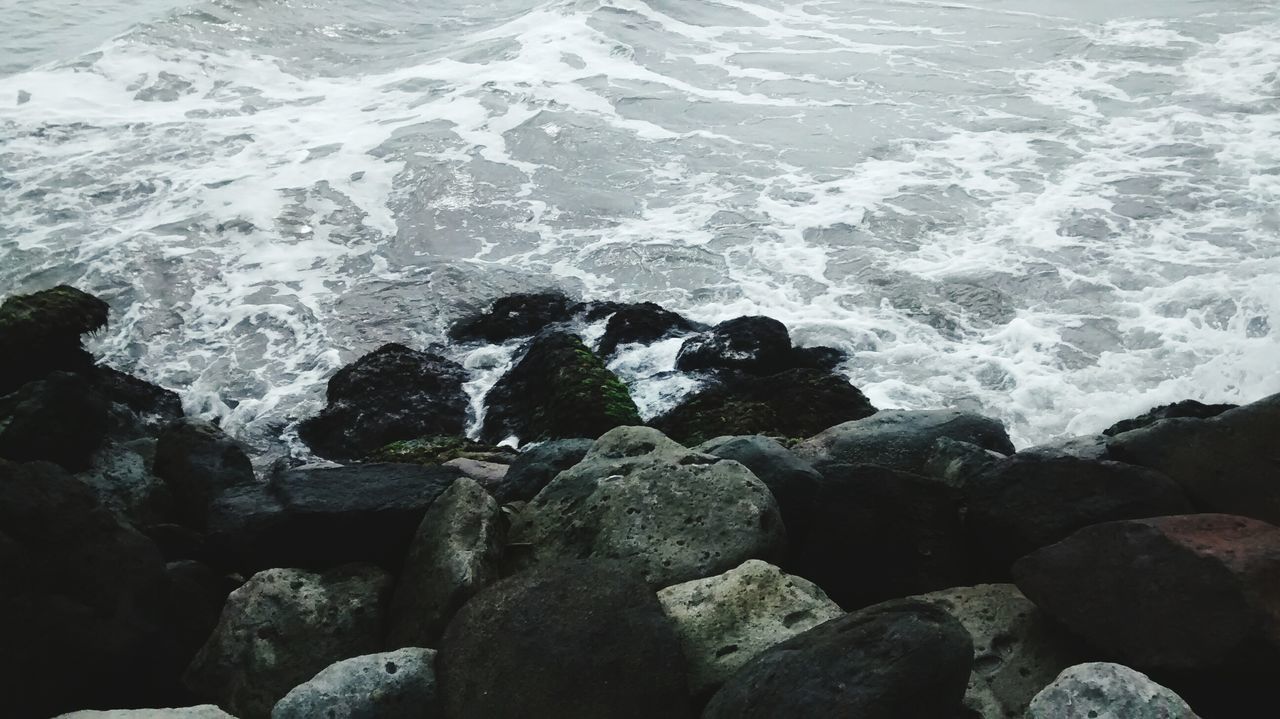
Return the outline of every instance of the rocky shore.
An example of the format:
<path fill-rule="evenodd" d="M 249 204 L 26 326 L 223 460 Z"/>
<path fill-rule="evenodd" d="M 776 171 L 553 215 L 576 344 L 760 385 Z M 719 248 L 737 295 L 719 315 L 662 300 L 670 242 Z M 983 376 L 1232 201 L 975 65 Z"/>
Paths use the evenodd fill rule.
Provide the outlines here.
<path fill-rule="evenodd" d="M 213 424 L 184 416 L 177 394 L 96 363 L 80 341 L 108 321 L 107 304 L 71 286 L 6 298 L 0 309 L 0 675 L 5 717 L 400 718 L 500 719 L 854 717 L 861 719 L 1172 719 L 1267 716 L 1280 695 L 1280 394 L 1241 407 L 1185 402 L 1155 409 L 1097 435 L 1016 452 L 999 421 L 958 410 L 878 410 L 835 369 L 848 358 L 834 348 L 795 348 L 785 325 L 766 317 L 742 317 L 708 328 L 651 303 L 576 302 L 560 294 L 512 295 L 452 326 L 456 343 L 524 342 L 514 364 L 487 394 L 477 437 L 468 439 L 467 370 L 441 355 L 388 343 L 340 370 L 328 381 L 327 406 L 296 429 L 320 462 L 281 462 L 258 474 L 244 448 Z M 607 361 L 621 346 L 684 337 L 676 368 L 700 379 L 700 388 L 648 423 Z M 575 333 L 583 320 L 606 323 L 598 338 Z"/>

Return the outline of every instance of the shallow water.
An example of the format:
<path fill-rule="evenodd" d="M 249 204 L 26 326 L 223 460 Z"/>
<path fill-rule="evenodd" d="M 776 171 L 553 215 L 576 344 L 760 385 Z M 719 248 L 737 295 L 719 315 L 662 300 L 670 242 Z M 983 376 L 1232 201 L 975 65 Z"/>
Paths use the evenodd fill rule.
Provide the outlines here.
<path fill-rule="evenodd" d="M 1097 429 L 1173 399 L 1245 402 L 1280 390 L 1280 6 L 1237 0 L 854 2 L 627 0 L 452 2 L 289 0 L 78 2 L 44 12 L 4 0 L 19 30 L 0 40 L 0 285 L 8 294 L 70 281 L 111 301 L 113 326 L 94 342 L 111 362 L 183 392 L 188 411 L 208 414 L 262 449 L 320 403 L 324 380 L 337 366 L 388 340 L 429 347 L 458 314 L 502 292 L 556 286 L 585 296 L 657 301 L 706 322 L 757 312 L 783 319 L 802 344 L 833 344 L 854 352 L 844 369 L 879 407 L 969 407 L 1003 419 L 1020 446 Z M 677 342 L 617 360 L 649 414 L 662 408 L 687 381 L 666 376 Z M 480 394 L 509 358 L 509 351 L 452 352 L 476 369 Z"/>

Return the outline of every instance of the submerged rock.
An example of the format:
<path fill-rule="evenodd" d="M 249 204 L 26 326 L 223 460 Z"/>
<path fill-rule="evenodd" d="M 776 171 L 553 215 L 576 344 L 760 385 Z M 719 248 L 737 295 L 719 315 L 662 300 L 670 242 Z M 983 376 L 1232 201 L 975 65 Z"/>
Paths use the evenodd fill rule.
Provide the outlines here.
<path fill-rule="evenodd" d="M 26 295 L 9 296 L 0 307 L 0 346 L 7 348 L 0 356 L 0 395 L 9 393 L 27 382 L 42 378 L 55 371 L 86 373 L 93 367 L 94 359 L 81 345 L 81 335 L 106 327 L 109 306 L 100 299 L 68 285 L 60 286 Z"/>
<path fill-rule="evenodd" d="M 772 318 L 760 316 L 745 316 L 722 322 L 707 332 L 686 340 L 677 355 L 676 368 L 684 371 L 707 370 L 733 370 L 760 375 L 774 374 L 788 368 L 792 347 L 788 330 L 782 323 Z"/>
<path fill-rule="evenodd" d="M 93 454 L 103 442 L 108 431 L 108 403 L 82 376 L 68 372 L 53 372 L 43 379 L 30 382 L 0 399 L 0 457 L 20 461 L 51 461 L 72 472 L 89 468 Z"/>
<path fill-rule="evenodd" d="M 530 502 L 513 522 L 512 541 L 530 545 L 530 562 L 551 562 L 567 557 L 607 560 L 640 576 L 652 586 L 660 587 L 724 572 L 751 558 L 776 559 L 784 552 L 786 536 L 774 497 L 763 483 L 739 463 L 693 452 L 649 428 L 625 427 L 612 430 L 598 439 L 580 463 L 561 473 Z"/>
<path fill-rule="evenodd" d="M 861 392 L 842 376 L 815 369 L 791 369 L 767 377 L 739 376 L 727 378 L 689 396 L 668 412 L 652 421 L 652 425 L 682 443 L 694 445 L 719 436 L 757 434 L 796 438 L 810 436 L 838 423 L 874 415 L 876 410 Z"/>
<path fill-rule="evenodd" d="M 571 319 L 574 313 L 572 303 L 566 295 L 557 292 L 513 294 L 497 299 L 487 311 L 461 318 L 449 329 L 449 338 L 455 341 L 483 341 L 497 344 L 512 339 L 535 335 L 549 325 Z"/>
<path fill-rule="evenodd" d="M 439 716 L 434 666 L 436 651 L 423 648 L 405 648 L 395 651 L 354 657 L 334 663 L 306 682 L 294 688 L 276 704 L 271 714 L 271 719 L 418 719 Z"/>
<path fill-rule="evenodd" d="M 954 410 L 883 410 L 867 418 L 836 425 L 795 446 L 793 450 L 800 458 L 810 462 L 821 472 L 824 464 L 872 464 L 920 474 L 926 471 L 937 440 L 944 437 L 973 444 L 1004 455 L 1014 454 L 1014 448 L 1001 422 L 975 414 Z"/>
<path fill-rule="evenodd" d="M 1177 694 L 1153 681 L 1144 674 L 1124 666 L 1111 663 L 1097 662 L 1077 665 L 1064 670 L 1055 680 L 1034 697 L 1026 714 L 1026 719 L 1198 719 L 1197 715 Z"/>
<path fill-rule="evenodd" d="M 450 624 L 441 643 L 438 663 L 439 685 L 446 716 L 456 719 L 597 719 L 605 716 L 614 719 L 691 718 L 681 646 L 654 593 L 642 582 L 612 566 L 592 561 L 544 565 L 515 575 L 483 590 L 465 605 Z"/>
<path fill-rule="evenodd" d="M 168 487 L 180 520 L 197 529 L 205 529 L 210 502 L 228 488 L 257 484 L 252 464 L 242 446 L 213 424 L 202 420 L 184 419 L 166 428 L 159 438 L 154 463 L 154 471 Z"/>
<path fill-rule="evenodd" d="M 637 409 L 626 387 L 578 337 L 564 332 L 546 332 L 536 337 L 513 368 L 503 376 L 485 398 L 486 413 L 481 435 L 485 441 L 498 443 L 514 435 L 524 442 L 550 439 L 581 437 L 595 438 L 615 426 L 641 424 Z"/>
<path fill-rule="evenodd" d="M 391 342 L 339 370 L 328 382 L 327 405 L 318 416 L 303 421 L 298 428 L 299 435 L 317 455 L 331 459 L 353 459 L 362 457 L 393 442 L 435 435 L 462 435 L 466 421 L 467 399 L 462 387 L 466 374 L 461 366 L 438 355 L 414 350 Z"/>

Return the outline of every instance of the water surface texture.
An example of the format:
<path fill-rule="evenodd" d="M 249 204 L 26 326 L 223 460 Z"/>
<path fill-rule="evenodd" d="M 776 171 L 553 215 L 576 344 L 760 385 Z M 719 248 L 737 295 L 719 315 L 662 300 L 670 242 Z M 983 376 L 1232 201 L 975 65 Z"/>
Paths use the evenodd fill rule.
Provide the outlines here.
<path fill-rule="evenodd" d="M 261 449 L 320 404 L 324 379 L 343 363 L 387 340 L 431 347 L 456 315 L 500 293 L 556 286 L 586 297 L 657 301 L 706 322 L 757 312 L 786 321 L 801 344 L 834 344 L 854 353 L 843 369 L 879 407 L 969 407 L 1004 420 L 1019 446 L 1099 430 L 1115 420 L 1177 398 L 1245 402 L 1280 390 L 1280 5 L 1242 0 L 973 0 L 967 3 L 914 0 L 579 0 L 575 1 L 245 0 L 51 3 L 0 1 L 16 30 L 0 40 L 0 287 L 7 294 L 69 281 L 110 301 L 114 320 L 93 347 L 112 363 L 182 392 L 188 411 L 213 417 Z M 632 383 L 647 414 L 660 410 L 688 380 L 666 379 L 678 341 L 622 355 L 613 365 Z M 511 358 L 509 349 L 453 354 L 476 370 L 477 395 Z"/>

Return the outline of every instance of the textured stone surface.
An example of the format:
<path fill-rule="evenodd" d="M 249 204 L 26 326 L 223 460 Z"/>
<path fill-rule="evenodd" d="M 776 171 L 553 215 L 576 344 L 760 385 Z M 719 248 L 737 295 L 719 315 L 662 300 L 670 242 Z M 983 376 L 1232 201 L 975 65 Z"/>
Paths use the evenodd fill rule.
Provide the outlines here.
<path fill-rule="evenodd" d="M 189 707 L 156 709 L 110 710 L 84 710 L 61 715 L 55 719 L 238 719 L 214 705 L 207 704 Z"/>
<path fill-rule="evenodd" d="M 538 562 L 575 558 L 608 560 L 637 573 L 656 588 L 724 572 L 751 558 L 778 558 L 785 549 L 786 534 L 773 496 L 760 480 L 739 463 L 693 452 L 649 428 L 623 426 L 603 435 L 579 464 L 559 475 L 526 506 L 513 523 L 512 541 L 531 544 L 531 561 Z"/>
<path fill-rule="evenodd" d="M 159 437 L 154 463 L 154 471 L 169 487 L 178 515 L 182 522 L 198 529 L 205 529 L 210 502 L 227 488 L 254 485 L 256 481 L 252 464 L 242 446 L 217 427 L 203 420 L 183 419 L 167 427 Z"/>
<path fill-rule="evenodd" d="M 680 639 L 689 668 L 689 687 L 695 698 L 706 699 L 748 661 L 774 645 L 826 621 L 844 615 L 843 611 L 816 586 L 805 580 L 782 573 L 777 567 L 758 560 L 749 560 L 733 570 L 717 576 L 674 585 L 658 592 L 658 596 Z"/>
<path fill-rule="evenodd" d="M 272 719 L 420 719 L 439 715 L 434 666 L 435 650 L 421 648 L 406 648 L 395 651 L 361 656 L 343 660 L 329 666 L 308 681 L 296 687 L 276 704 L 271 714 Z"/>
<path fill-rule="evenodd" d="M 591 448 L 594 440 L 583 438 L 548 441 L 524 450 L 511 465 L 501 484 L 492 494 L 502 504 L 517 501 L 529 501 L 560 472 L 577 464 Z"/>
<path fill-rule="evenodd" d="M 274 705 L 294 687 L 312 678 L 322 669 L 339 660 L 375 652 L 383 631 L 383 604 L 391 580 L 385 572 L 367 565 L 351 565 L 320 574 L 291 569 L 271 569 L 255 575 L 229 596 L 216 630 L 185 671 L 184 684 L 198 696 L 212 700 L 242 719 L 268 718 Z"/>
<path fill-rule="evenodd" d="M 7 350 L 0 354 L 0 395 L 6 394 L 27 382 L 41 378 L 54 371 L 88 372 L 94 360 L 81 346 L 81 335 L 105 327 L 110 307 L 100 299 L 68 285 L 61 285 L 53 288 L 25 295 L 9 295 L 0 307 L 0 345 Z"/>
<path fill-rule="evenodd" d="M 613 354 L 620 345 L 631 343 L 651 343 L 676 334 L 694 331 L 696 326 L 680 315 L 665 309 L 652 302 L 625 304 L 613 307 L 597 349 L 600 355 L 607 357 Z M 588 319 L 592 318 L 593 312 L 587 312 Z"/>
<path fill-rule="evenodd" d="M 94 453 L 88 469 L 77 474 L 77 478 L 92 489 L 102 505 L 124 520 L 138 527 L 168 522 L 173 514 L 172 496 L 167 485 L 150 471 L 147 455 L 154 452 L 155 440 L 142 439 L 124 443 L 109 442 Z"/>
<path fill-rule="evenodd" d="M 390 614 L 389 644 L 396 647 L 434 646 L 457 609 L 477 591 L 497 578 L 506 532 L 506 521 L 496 501 L 475 481 L 462 477 L 455 481 L 428 510 L 417 529 L 392 599 Z"/>
<path fill-rule="evenodd" d="M 814 503 L 822 478 L 819 473 L 776 441 L 768 437 L 747 435 L 718 437 L 695 447 L 694 451 L 713 455 L 741 463 L 754 473 L 770 490 L 777 502 L 792 546 L 797 546 L 802 540 L 812 519 Z"/>
<path fill-rule="evenodd" d="M 996 420 L 956 410 L 929 410 L 925 411 L 885 410 L 866 418 L 837 425 L 792 448 L 800 458 L 810 462 L 821 471 L 825 464 L 873 464 L 900 470 L 921 473 L 925 472 L 936 441 L 943 437 L 966 442 L 1003 454 L 1012 454 L 1014 449 L 1003 426 Z"/>
<path fill-rule="evenodd" d="M 576 562 L 542 566 L 515 575 L 481 591 L 455 616 L 442 640 L 437 668 L 445 715 L 453 719 L 637 719 L 690 717 L 685 672 L 679 643 L 653 592 L 637 579 L 599 562 Z"/>
<path fill-rule="evenodd" d="M 1067 669 L 1033 699 L 1025 719 L 1199 719 L 1190 707 L 1174 692 L 1154 682 L 1144 674 L 1118 664 L 1097 662 L 1077 665 Z"/>

